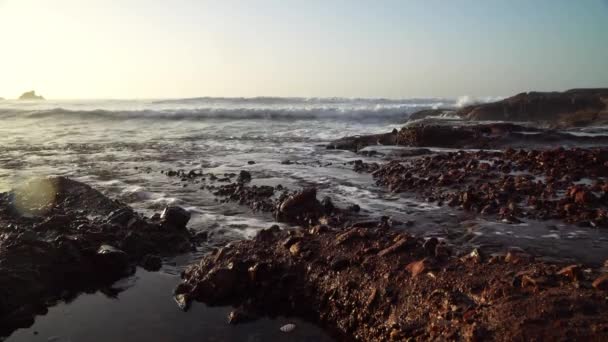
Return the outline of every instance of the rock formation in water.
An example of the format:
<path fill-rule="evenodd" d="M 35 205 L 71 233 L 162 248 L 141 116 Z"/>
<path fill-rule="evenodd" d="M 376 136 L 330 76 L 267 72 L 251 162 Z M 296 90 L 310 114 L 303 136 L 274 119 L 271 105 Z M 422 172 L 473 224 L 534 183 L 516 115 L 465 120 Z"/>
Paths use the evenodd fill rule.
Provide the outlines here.
<path fill-rule="evenodd" d="M 557 127 L 566 127 L 602 124 L 608 123 L 608 88 L 598 88 L 596 89 L 573 89 L 563 92 L 535 92 L 521 93 L 497 102 L 473 105 L 462 108 L 456 113 L 461 117 L 471 120 L 529 121 L 538 122 L 545 122 Z"/>
<path fill-rule="evenodd" d="M 22 94 L 19 98 L 19 100 L 44 100 L 44 97 L 40 95 L 37 95 L 35 91 L 31 90 L 33 91 L 26 92 Z"/>

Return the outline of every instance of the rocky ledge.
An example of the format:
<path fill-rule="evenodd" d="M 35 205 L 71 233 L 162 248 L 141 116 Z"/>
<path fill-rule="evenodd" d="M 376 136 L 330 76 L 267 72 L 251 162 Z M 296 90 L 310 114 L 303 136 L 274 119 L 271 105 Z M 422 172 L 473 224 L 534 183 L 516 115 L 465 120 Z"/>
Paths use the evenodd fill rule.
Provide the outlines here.
<path fill-rule="evenodd" d="M 390 133 L 383 134 L 351 137 L 345 137 L 331 142 L 327 145 L 327 149 L 340 149 L 356 151 L 368 146 L 379 145 L 387 145 L 419 147 L 466 148 L 475 149 L 497 149 L 511 147 L 517 148 L 548 147 L 558 144 L 562 146 L 575 145 L 595 146 L 608 144 L 608 136 L 584 136 L 548 129 L 535 128 L 509 123 L 473 124 L 468 125 L 461 123 L 457 125 L 443 124 L 430 124 L 418 123 L 411 125 L 406 125 L 398 131 L 394 130 Z"/>
<path fill-rule="evenodd" d="M 32 325 L 35 315 L 46 313 L 47 307 L 60 300 L 69 300 L 82 291 L 93 291 L 104 288 L 116 280 L 132 273 L 136 264 L 152 270 L 160 269 L 162 256 L 192 250 L 191 234 L 186 227 L 191 215 L 180 207 L 170 207 L 150 218 L 143 217 L 124 204 L 110 199 L 89 186 L 66 178 L 56 177 L 35 180 L 10 192 L 0 194 L 0 336 L 5 336 L 15 329 Z"/>
<path fill-rule="evenodd" d="M 564 127 L 608 124 L 608 88 L 599 88 L 597 89 L 574 89 L 563 92 L 535 92 L 521 93 L 503 100 L 491 103 L 473 105 L 463 108 L 456 113 L 460 116 L 470 120 L 530 121 L 539 122 L 546 122 L 556 126 Z"/>
<path fill-rule="evenodd" d="M 563 339 L 600 340 L 608 338 L 608 305 L 605 292 L 608 288 L 608 275 L 599 270 L 579 265 L 561 265 L 544 263 L 516 248 L 503 254 L 487 255 L 476 249 L 465 255 L 453 256 L 449 247 L 434 238 L 425 240 L 381 226 L 340 230 L 321 225 L 306 229 L 284 231 L 275 227 L 261 231 L 253 240 L 237 242 L 208 255 L 197 265 L 192 266 L 183 273 L 183 282 L 175 291 L 176 300 L 186 309 L 191 300 L 202 301 L 211 305 L 233 305 L 237 308 L 228 316 L 233 324 L 250 319 L 259 314 L 295 315 L 317 322 L 332 332 L 338 340 L 351 341 L 406 340 L 411 337 L 420 340 L 559 340 Z"/>
<path fill-rule="evenodd" d="M 507 149 L 503 151 L 454 152 L 442 153 L 422 157 L 393 160 L 384 164 L 355 162 L 354 169 L 360 172 L 371 172 L 379 185 L 386 186 L 392 192 L 407 192 L 420 195 L 421 199 L 460 208 L 487 216 L 496 215 L 505 222 L 518 223 L 520 219 L 561 220 L 581 226 L 608 227 L 608 148 L 577 148 L 569 149 L 559 148 L 546 150 L 521 150 Z"/>

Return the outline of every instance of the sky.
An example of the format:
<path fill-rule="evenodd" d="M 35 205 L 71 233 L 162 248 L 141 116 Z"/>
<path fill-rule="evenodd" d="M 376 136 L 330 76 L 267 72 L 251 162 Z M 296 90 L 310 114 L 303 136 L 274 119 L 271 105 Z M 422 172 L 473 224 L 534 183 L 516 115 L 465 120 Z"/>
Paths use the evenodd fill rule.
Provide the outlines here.
<path fill-rule="evenodd" d="M 360 0 L 241 0 L 208 1 L 204 0 L 0 0 L 0 97 L 13 98 L 33 88 L 48 98 L 68 99 L 89 98 L 172 98 L 206 96 L 384 97 L 388 98 L 480 96 L 506 96 L 528 90 L 562 90 L 579 87 L 608 87 L 608 0 L 419 0 Z"/>

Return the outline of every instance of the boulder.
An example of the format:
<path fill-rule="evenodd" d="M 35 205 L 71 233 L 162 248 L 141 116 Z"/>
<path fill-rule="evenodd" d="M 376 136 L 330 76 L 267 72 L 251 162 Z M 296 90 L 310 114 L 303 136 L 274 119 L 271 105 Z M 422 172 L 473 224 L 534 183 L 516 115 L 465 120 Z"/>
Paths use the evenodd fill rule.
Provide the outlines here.
<path fill-rule="evenodd" d="M 161 215 L 161 221 L 166 225 L 172 226 L 172 227 L 180 229 L 184 229 L 191 218 L 191 214 L 186 210 L 180 207 L 176 206 L 171 206 L 165 208 Z"/>

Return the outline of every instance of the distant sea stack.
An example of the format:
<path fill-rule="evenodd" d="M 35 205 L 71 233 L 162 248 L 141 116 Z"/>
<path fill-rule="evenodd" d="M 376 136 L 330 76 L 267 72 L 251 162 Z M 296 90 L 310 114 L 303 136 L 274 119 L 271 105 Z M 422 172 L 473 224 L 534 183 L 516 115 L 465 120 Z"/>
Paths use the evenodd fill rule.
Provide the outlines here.
<path fill-rule="evenodd" d="M 19 98 L 19 100 L 44 100 L 44 97 L 40 95 L 37 95 L 35 91 L 31 90 L 33 91 L 26 92 L 22 94 Z"/>
<path fill-rule="evenodd" d="M 521 93 L 497 102 L 465 106 L 456 113 L 463 118 L 471 120 L 529 121 L 538 122 L 544 122 L 556 127 L 566 127 L 608 124 L 608 88 L 598 88 L 594 89 L 573 89 L 563 92 L 535 92 Z"/>

